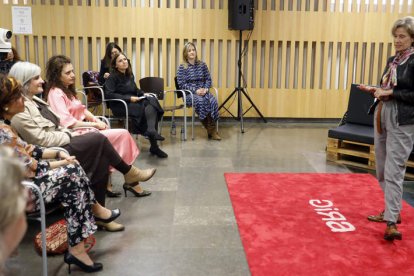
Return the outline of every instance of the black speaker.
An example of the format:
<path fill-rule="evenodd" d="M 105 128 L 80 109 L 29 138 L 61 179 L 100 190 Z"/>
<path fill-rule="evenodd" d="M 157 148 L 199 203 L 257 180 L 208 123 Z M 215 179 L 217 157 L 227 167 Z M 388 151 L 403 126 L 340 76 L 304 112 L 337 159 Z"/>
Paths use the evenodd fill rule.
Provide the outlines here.
<path fill-rule="evenodd" d="M 254 0 L 228 0 L 228 29 L 233 30 L 253 30 L 254 24 Z"/>

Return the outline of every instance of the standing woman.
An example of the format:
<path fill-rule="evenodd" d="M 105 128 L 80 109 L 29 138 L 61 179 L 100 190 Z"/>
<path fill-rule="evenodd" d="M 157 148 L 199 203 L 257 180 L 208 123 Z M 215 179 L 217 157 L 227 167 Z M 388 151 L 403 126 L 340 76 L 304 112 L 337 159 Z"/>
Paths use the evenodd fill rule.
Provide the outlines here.
<path fill-rule="evenodd" d="M 99 71 L 98 81 L 101 86 L 103 86 L 108 78 L 110 74 L 111 61 L 114 56 L 122 52 L 121 48 L 114 42 L 109 42 L 106 47 L 105 55 L 103 59 L 101 60 L 100 73 Z"/>
<path fill-rule="evenodd" d="M 374 131 L 376 162 L 376 172 L 379 183 L 385 194 L 385 210 L 378 215 L 369 216 L 367 220 L 378 222 L 386 222 L 387 224 L 384 236 L 386 240 L 402 239 L 402 234 L 398 230 L 396 224 L 401 222 L 400 214 L 402 206 L 403 182 L 408 158 L 413 149 L 414 139 L 414 23 L 414 17 L 408 16 L 396 21 L 393 26 L 391 32 L 394 38 L 395 55 L 389 58 L 380 83 L 380 88 L 370 87 L 361 85 L 361 88 L 371 93 L 376 99 Z"/>
<path fill-rule="evenodd" d="M 105 84 L 105 94 L 107 99 L 122 99 L 127 103 L 129 116 L 132 122 L 131 132 L 135 134 L 142 134 L 148 137 L 151 145 L 150 152 L 160 158 L 165 158 L 169 156 L 166 153 L 160 149 L 157 143 L 157 140 L 164 140 L 164 137 L 158 134 L 157 129 L 158 122 L 161 118 L 164 112 L 158 101 L 155 97 L 141 97 L 145 95 L 142 90 L 138 89 L 134 80 L 134 76 L 128 60 L 124 54 L 120 52 L 120 54 L 115 55 L 111 62 L 111 73 Z M 108 104 L 115 116 L 125 116 L 125 109 L 122 104 L 115 102 L 109 102 Z"/>
<path fill-rule="evenodd" d="M 208 68 L 206 64 L 198 59 L 196 47 L 193 42 L 187 42 L 184 47 L 183 52 L 183 59 L 184 63 L 180 65 L 177 71 L 177 79 L 180 89 L 190 90 L 193 94 L 195 111 L 198 115 L 203 125 L 207 130 L 208 138 L 215 140 L 222 140 L 216 130 L 216 123 L 219 118 L 217 99 L 209 92 L 212 82 Z M 186 105 L 191 105 L 191 98 L 188 96 Z"/>

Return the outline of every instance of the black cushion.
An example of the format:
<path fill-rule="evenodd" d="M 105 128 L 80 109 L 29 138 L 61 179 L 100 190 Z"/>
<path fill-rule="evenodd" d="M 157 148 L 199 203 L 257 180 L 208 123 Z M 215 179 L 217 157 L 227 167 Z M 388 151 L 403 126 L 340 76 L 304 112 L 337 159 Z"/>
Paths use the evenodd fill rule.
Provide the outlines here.
<path fill-rule="evenodd" d="M 374 128 L 371 126 L 355 124 L 346 122 L 348 123 L 341 126 L 335 128 L 328 131 L 328 137 L 342 140 L 346 140 L 356 142 L 368 144 L 374 144 Z"/>
<path fill-rule="evenodd" d="M 373 126 L 373 115 L 368 115 L 369 108 L 373 103 L 374 99 L 371 94 L 363 91 L 357 88 L 357 84 L 352 84 L 349 98 L 347 114 L 346 122 L 349 123 L 365 125 L 369 126 Z"/>

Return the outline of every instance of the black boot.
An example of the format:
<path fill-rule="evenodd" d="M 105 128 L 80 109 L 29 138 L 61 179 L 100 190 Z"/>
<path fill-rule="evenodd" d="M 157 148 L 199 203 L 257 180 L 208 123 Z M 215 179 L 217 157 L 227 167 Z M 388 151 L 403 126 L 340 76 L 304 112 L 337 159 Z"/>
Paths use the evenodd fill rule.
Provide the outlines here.
<path fill-rule="evenodd" d="M 158 145 L 156 140 L 154 138 L 150 138 L 150 142 L 151 146 L 149 150 L 151 154 L 153 154 L 160 158 L 167 158 L 168 156 L 168 154 L 161 150 Z"/>
<path fill-rule="evenodd" d="M 208 135 L 209 140 L 211 137 L 208 131 L 209 125 L 207 116 L 205 119 L 201 120 L 200 120 L 202 124 L 206 130 Z"/>

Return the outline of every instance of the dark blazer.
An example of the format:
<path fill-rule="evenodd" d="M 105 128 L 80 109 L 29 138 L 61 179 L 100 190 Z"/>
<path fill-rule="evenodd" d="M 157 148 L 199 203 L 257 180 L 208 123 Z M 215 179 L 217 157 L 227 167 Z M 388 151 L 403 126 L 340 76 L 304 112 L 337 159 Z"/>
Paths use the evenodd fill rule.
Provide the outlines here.
<path fill-rule="evenodd" d="M 409 58 L 405 63 L 397 67 L 397 85 L 393 88 L 393 92 L 392 97 L 397 103 L 398 115 L 398 124 L 403 125 L 414 124 L 414 54 L 409 57 Z M 394 60 L 394 56 L 387 59 L 387 65 L 384 71 L 384 75 L 388 68 L 389 64 Z"/>

